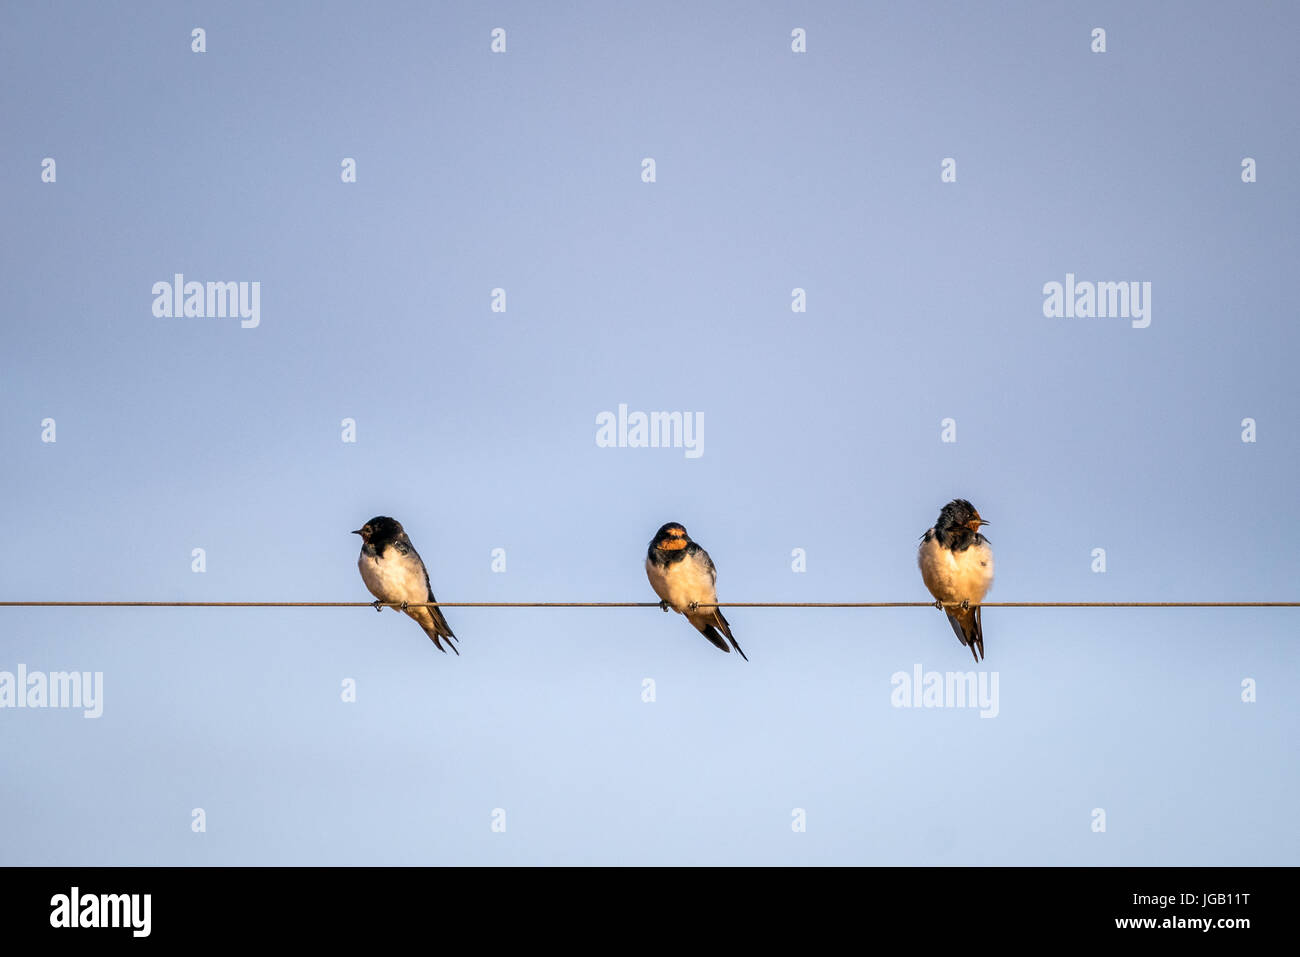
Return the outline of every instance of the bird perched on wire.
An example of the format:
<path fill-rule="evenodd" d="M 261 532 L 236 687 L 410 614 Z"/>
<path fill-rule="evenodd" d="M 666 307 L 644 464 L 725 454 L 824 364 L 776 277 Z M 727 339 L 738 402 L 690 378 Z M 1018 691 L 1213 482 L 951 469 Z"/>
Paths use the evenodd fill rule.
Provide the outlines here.
<path fill-rule="evenodd" d="M 705 550 L 690 538 L 683 525 L 669 522 L 661 527 L 649 545 L 646 561 L 646 572 L 652 587 L 661 600 L 660 605 L 665 612 L 671 609 L 681 614 L 717 648 L 729 653 L 733 647 L 747 662 L 747 657 L 734 638 L 728 623 L 718 607 L 697 607 L 716 604 L 716 567 Z"/>
<path fill-rule="evenodd" d="M 362 536 L 363 543 L 358 561 L 362 578 L 367 588 L 376 598 L 374 605 L 377 611 L 382 611 L 382 603 L 397 603 L 400 610 L 417 622 L 440 651 L 446 651 L 439 639 L 444 636 L 452 650 L 460 654 L 454 643 L 456 638 L 439 607 L 407 607 L 407 603 L 436 601 L 432 591 L 427 570 L 400 522 L 388 516 L 377 516 L 352 533 Z"/>
<path fill-rule="evenodd" d="M 977 663 L 984 657 L 984 644 L 979 604 L 993 584 L 994 562 L 989 540 L 980 533 L 981 526 L 989 524 L 967 500 L 955 499 L 943 507 L 935 524 L 923 534 L 918 554 L 918 562 L 925 585 L 946 613 L 954 632 L 962 644 L 969 647 Z M 960 603 L 955 607 L 944 607 L 942 603 Z"/>

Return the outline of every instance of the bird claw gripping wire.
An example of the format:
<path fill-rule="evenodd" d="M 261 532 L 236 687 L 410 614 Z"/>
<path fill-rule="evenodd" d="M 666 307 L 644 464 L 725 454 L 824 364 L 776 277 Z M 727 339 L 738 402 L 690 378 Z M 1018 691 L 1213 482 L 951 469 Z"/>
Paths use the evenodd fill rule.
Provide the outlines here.
<path fill-rule="evenodd" d="M 666 600 L 660 600 L 659 606 L 663 612 L 667 613 L 670 609 Z"/>
<path fill-rule="evenodd" d="M 404 612 L 408 610 L 409 602 L 405 600 L 401 601 L 400 610 Z"/>
<path fill-rule="evenodd" d="M 699 601 L 691 601 L 688 606 L 688 610 L 692 612 L 697 612 L 699 605 Z"/>
<path fill-rule="evenodd" d="M 933 603 L 933 605 L 936 609 L 943 610 L 945 609 L 944 603 L 940 600 L 936 599 Z"/>
<path fill-rule="evenodd" d="M 963 599 L 960 605 L 961 610 L 965 611 L 970 609 L 970 603 L 969 599 Z"/>
<path fill-rule="evenodd" d="M 383 609 L 383 604 L 380 599 L 376 599 L 375 601 L 371 603 L 376 611 L 381 613 Z"/>

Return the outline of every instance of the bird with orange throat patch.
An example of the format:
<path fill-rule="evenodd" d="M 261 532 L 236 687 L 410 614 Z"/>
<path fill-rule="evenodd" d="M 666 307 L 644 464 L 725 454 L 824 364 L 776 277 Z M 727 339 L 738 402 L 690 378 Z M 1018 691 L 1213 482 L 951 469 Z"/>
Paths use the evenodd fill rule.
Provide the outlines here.
<path fill-rule="evenodd" d="M 918 562 L 925 585 L 939 603 L 955 603 L 955 607 L 942 607 L 954 632 L 963 645 L 968 646 L 977 663 L 984 657 L 984 643 L 979 605 L 991 587 L 994 575 L 994 564 L 990 542 L 978 530 L 987 523 L 968 500 L 956 499 L 944 506 L 934 526 L 923 534 L 918 554 Z"/>
<path fill-rule="evenodd" d="M 645 566 L 651 586 L 661 600 L 660 605 L 666 613 L 670 608 L 683 615 L 702 635 L 723 652 L 735 651 L 748 660 L 732 634 L 730 626 L 718 607 L 708 607 L 717 603 L 716 586 L 717 570 L 707 551 L 691 539 L 682 524 L 671 522 L 662 526 L 649 544 Z"/>

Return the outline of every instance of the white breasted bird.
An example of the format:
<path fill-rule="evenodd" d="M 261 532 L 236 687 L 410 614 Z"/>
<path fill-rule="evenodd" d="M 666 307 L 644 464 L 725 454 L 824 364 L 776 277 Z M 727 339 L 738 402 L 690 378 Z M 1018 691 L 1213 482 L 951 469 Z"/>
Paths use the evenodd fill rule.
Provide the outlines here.
<path fill-rule="evenodd" d="M 362 536 L 363 542 L 358 562 L 362 578 L 367 588 L 377 599 L 374 604 L 377 611 L 382 611 L 382 603 L 397 603 L 400 610 L 417 622 L 440 651 L 446 651 L 439 639 L 444 636 L 452 650 L 460 654 L 453 641 L 457 641 L 439 607 L 407 607 L 408 602 L 435 602 L 426 568 L 400 523 L 391 517 L 377 516 L 352 533 Z"/>
<path fill-rule="evenodd" d="M 649 545 L 646 561 L 647 576 L 665 612 L 671 609 L 681 614 L 717 648 L 729 653 L 733 647 L 746 661 L 746 656 L 734 638 L 728 623 L 718 607 L 697 607 L 716 604 L 716 567 L 705 550 L 690 538 L 680 523 L 668 523 L 661 527 Z"/>
<path fill-rule="evenodd" d="M 944 609 L 954 632 L 963 645 L 968 645 L 977 662 L 983 658 L 984 646 L 979 604 L 990 589 L 994 576 L 994 564 L 990 543 L 978 530 L 987 523 L 968 500 L 955 499 L 943 507 L 934 526 L 923 534 L 917 560 L 925 585 L 939 603 L 961 603 Z"/>

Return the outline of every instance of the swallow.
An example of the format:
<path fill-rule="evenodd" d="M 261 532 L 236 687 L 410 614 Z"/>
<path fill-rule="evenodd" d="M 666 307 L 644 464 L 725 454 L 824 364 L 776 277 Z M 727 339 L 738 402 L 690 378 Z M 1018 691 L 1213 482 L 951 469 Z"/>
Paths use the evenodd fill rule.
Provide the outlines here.
<path fill-rule="evenodd" d="M 729 654 L 732 648 L 747 661 L 747 657 L 736 641 L 725 618 L 718 607 L 701 608 L 697 606 L 716 604 L 716 567 L 707 552 L 689 537 L 684 527 L 678 523 L 668 523 L 661 527 L 649 545 L 646 561 L 647 576 L 656 594 L 661 598 L 660 607 L 666 612 L 671 609 L 685 616 L 690 623 L 715 646 Z"/>
<path fill-rule="evenodd" d="M 400 522 L 386 516 L 377 516 L 352 533 L 360 535 L 363 541 L 358 562 L 361 575 L 367 588 L 376 598 L 374 605 L 377 611 L 382 611 L 382 603 L 397 603 L 400 610 L 417 622 L 440 651 L 446 651 L 439 638 L 449 638 L 448 645 L 459 655 L 453 642 L 457 640 L 439 607 L 407 607 L 407 602 L 435 602 L 427 570 Z"/>
<path fill-rule="evenodd" d="M 956 635 L 963 645 L 969 646 L 977 663 L 984 657 L 984 646 L 979 604 L 993 584 L 994 562 L 989 540 L 980 533 L 980 527 L 989 524 L 967 500 L 955 499 L 943 507 L 935 524 L 923 534 L 918 554 L 918 564 L 926 587 L 937 600 L 935 606 L 943 608 Z M 961 603 L 956 607 L 944 607 L 942 603 Z"/>

